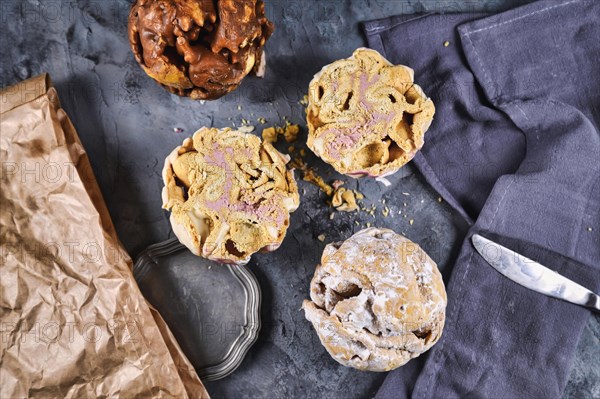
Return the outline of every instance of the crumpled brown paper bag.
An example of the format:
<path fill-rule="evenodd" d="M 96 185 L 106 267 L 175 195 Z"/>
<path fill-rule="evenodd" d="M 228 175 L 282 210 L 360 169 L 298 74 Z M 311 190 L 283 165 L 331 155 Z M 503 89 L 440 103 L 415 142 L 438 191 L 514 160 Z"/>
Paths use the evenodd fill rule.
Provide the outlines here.
<path fill-rule="evenodd" d="M 0 216 L 0 397 L 148 397 L 209 398 L 206 390 L 158 313 L 146 303 L 132 276 L 130 258 L 120 244 L 90 166 L 87 156 L 69 119 L 60 106 L 57 95 L 47 75 L 42 75 L 0 91 L 0 153 L 1 167 Z"/>

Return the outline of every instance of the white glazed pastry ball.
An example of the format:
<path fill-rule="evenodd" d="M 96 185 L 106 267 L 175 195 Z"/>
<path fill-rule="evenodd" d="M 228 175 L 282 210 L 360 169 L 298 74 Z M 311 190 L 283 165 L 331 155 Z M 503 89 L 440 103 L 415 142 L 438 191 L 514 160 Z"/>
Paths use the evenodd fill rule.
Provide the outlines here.
<path fill-rule="evenodd" d="M 426 351 L 438 341 L 442 333 L 445 319 L 446 294 L 441 275 L 435 263 L 418 245 L 388 229 L 368 228 L 357 233 L 345 241 L 327 245 L 311 282 L 310 293 L 311 301 L 305 300 L 303 306 L 306 317 L 313 325 L 323 345 L 333 358 L 343 365 L 369 371 L 387 371 L 397 368 Z"/>

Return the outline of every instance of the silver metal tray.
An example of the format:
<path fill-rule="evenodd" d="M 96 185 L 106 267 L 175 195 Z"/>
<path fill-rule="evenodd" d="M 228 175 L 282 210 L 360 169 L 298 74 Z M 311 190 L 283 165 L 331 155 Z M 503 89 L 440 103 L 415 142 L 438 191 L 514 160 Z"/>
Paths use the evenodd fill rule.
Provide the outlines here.
<path fill-rule="evenodd" d="M 195 368 L 200 378 L 206 381 L 221 379 L 234 371 L 241 363 L 248 350 L 257 339 L 260 328 L 260 313 L 261 291 L 255 276 L 244 266 L 223 265 L 195 256 L 175 238 L 152 245 L 143 251 L 135 262 L 133 274 L 144 296 L 160 313 L 170 328 L 184 352 Z"/>

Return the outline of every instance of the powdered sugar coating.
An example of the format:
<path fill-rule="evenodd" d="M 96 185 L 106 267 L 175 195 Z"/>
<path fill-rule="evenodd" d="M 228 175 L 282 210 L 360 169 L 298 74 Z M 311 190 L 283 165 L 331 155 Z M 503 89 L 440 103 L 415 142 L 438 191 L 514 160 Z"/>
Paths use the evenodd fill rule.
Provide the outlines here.
<path fill-rule="evenodd" d="M 444 285 L 437 266 L 418 245 L 388 229 L 368 228 L 357 233 L 344 242 L 330 244 L 326 247 L 311 283 L 310 295 L 312 301 L 305 300 L 303 306 L 307 320 L 312 322 L 323 345 L 335 360 L 344 365 L 363 370 L 378 371 L 388 371 L 398 367 L 427 350 L 440 339 L 445 320 L 446 296 Z"/>

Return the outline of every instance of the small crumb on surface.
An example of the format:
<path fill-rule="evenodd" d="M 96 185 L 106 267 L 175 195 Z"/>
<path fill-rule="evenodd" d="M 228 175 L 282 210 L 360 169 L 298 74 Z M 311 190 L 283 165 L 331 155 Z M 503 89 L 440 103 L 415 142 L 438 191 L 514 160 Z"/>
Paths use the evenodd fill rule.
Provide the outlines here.
<path fill-rule="evenodd" d="M 351 212 L 357 210 L 358 208 L 354 191 L 339 186 L 334 191 L 331 203 L 338 211 L 342 211 Z"/>
<path fill-rule="evenodd" d="M 277 140 L 277 133 L 275 128 L 274 127 L 270 127 L 262 130 L 262 139 L 267 142 L 271 143 L 275 143 Z"/>
<path fill-rule="evenodd" d="M 304 174 L 303 180 L 311 183 L 315 185 L 321 189 L 327 196 L 331 197 L 334 193 L 334 189 L 328 184 L 323 180 L 323 178 L 315 173 L 314 170 L 306 168 L 307 169 L 303 170 Z"/>
<path fill-rule="evenodd" d="M 299 133 L 299 126 L 296 124 L 287 124 L 284 129 L 284 137 L 286 141 L 286 142 L 290 143 L 296 141 Z"/>
<path fill-rule="evenodd" d="M 410 219 L 409 222 L 410 225 L 413 225 L 414 221 L 413 219 Z"/>
<path fill-rule="evenodd" d="M 588 232 L 592 232 L 593 230 L 593 228 L 592 227 L 588 227 L 587 230 Z"/>
<path fill-rule="evenodd" d="M 180 133 L 184 132 L 184 129 L 178 127 L 174 127 L 176 128 L 173 128 L 173 131 L 176 133 Z"/>
<path fill-rule="evenodd" d="M 275 143 L 280 135 L 284 136 L 284 139 L 289 143 L 296 141 L 300 130 L 299 125 L 293 124 L 286 122 L 285 127 L 274 126 L 263 129 L 263 139 L 271 143 Z M 265 123 L 266 120 L 259 118 L 259 123 Z M 242 120 L 244 122 L 250 123 L 248 121 Z"/>
<path fill-rule="evenodd" d="M 317 237 L 319 241 L 324 242 L 326 238 L 327 237 L 323 234 L 321 234 Z"/>
<path fill-rule="evenodd" d="M 248 125 L 244 125 L 240 127 L 239 126 L 238 131 L 240 131 L 246 133 L 250 133 L 254 131 L 255 130 L 254 126 Z"/>
<path fill-rule="evenodd" d="M 448 47 L 450 44 L 450 42 L 448 41 L 446 41 L 443 43 L 444 47 Z"/>
<path fill-rule="evenodd" d="M 442 197 L 438 197 L 437 200 L 440 204 L 443 200 Z"/>

